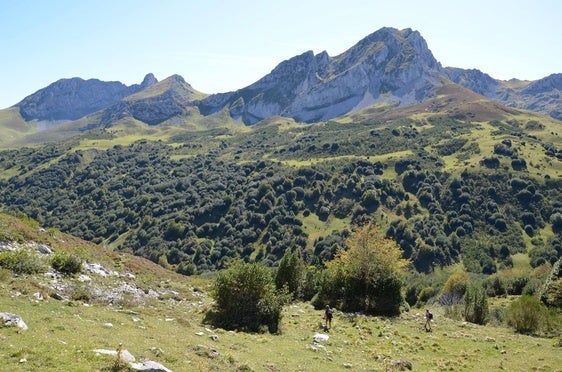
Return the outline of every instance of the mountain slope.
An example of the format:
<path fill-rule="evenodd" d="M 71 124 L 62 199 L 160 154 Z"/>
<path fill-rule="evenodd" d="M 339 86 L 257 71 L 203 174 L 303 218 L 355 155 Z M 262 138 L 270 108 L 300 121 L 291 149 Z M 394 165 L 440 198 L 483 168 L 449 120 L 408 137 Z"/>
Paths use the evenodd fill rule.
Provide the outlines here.
<path fill-rule="evenodd" d="M 245 124 L 253 124 L 268 117 L 277 115 L 290 117 L 300 121 L 311 122 L 330 119 L 377 102 L 396 102 L 403 105 L 419 102 L 433 95 L 432 89 L 439 84 L 439 79 L 442 69 L 429 50 L 425 41 L 417 31 L 383 28 L 365 38 L 341 55 L 331 58 L 325 52 L 315 55 L 310 51 L 279 64 L 271 73 L 249 86 L 235 92 L 213 95 L 203 100 L 200 104 L 201 112 L 205 114 L 214 112 L 227 106 L 233 118 L 242 120 Z"/>
<path fill-rule="evenodd" d="M 147 74 L 140 85 L 127 86 L 119 82 L 106 82 L 95 79 L 84 80 L 80 78 L 62 79 L 48 86 L 25 98 L 14 106 L 19 108 L 21 116 L 27 121 L 38 120 L 56 121 L 61 120 L 75 120 L 89 114 L 107 107 L 129 95 L 144 89 L 157 82 L 153 74 Z"/>
<path fill-rule="evenodd" d="M 164 80 L 125 98 L 104 110 L 101 114 L 99 125 L 103 127 L 108 127 L 114 122 L 125 117 L 130 117 L 150 125 L 154 125 L 159 124 L 174 117 L 180 117 L 194 107 L 193 102 L 204 97 L 206 95 L 195 90 L 179 75 L 174 75 Z"/>
<path fill-rule="evenodd" d="M 451 67 L 443 68 L 435 59 L 419 32 L 406 29 L 383 28 L 368 36 L 340 55 L 331 58 L 325 51 L 315 56 L 312 50 L 282 62 L 268 74 L 251 85 L 233 92 L 215 94 L 208 96 L 195 90 L 179 76 L 175 74 L 160 85 L 152 74 L 147 75 L 142 84 L 128 87 L 118 82 L 101 82 L 97 80 L 63 79 L 35 93 L 0 115 L 1 144 L 5 146 L 56 140 L 100 127 L 107 128 L 123 122 L 142 125 L 174 124 L 193 129 L 207 129 L 233 121 L 252 125 L 271 117 L 285 117 L 308 123 L 328 120 L 359 111 L 370 106 L 377 108 L 384 106 L 398 108 L 419 104 L 437 96 L 436 91 L 451 81 L 486 97 L 509 106 L 541 112 L 556 118 L 562 118 L 562 74 L 555 74 L 535 82 L 497 80 L 478 70 L 470 70 Z M 18 108 L 21 118 L 14 114 L 13 108 Z"/>

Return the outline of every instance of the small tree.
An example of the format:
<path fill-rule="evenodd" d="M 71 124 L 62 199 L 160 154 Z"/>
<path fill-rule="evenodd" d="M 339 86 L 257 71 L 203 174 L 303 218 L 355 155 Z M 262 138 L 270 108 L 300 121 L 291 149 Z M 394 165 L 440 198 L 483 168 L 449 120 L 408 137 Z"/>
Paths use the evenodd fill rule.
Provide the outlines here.
<path fill-rule="evenodd" d="M 550 275 L 545 284 L 540 298 L 542 302 L 548 306 L 550 306 L 562 308 L 562 257 L 554 264 Z"/>
<path fill-rule="evenodd" d="M 305 273 L 305 264 L 296 251 L 292 253 L 288 250 L 287 250 L 281 260 L 275 277 L 275 284 L 277 289 L 280 290 L 286 287 L 289 292 L 292 296 L 295 299 L 301 296 L 301 291 L 303 284 L 303 277 Z"/>
<path fill-rule="evenodd" d="M 315 302 L 315 306 L 323 306 L 326 302 L 338 307 L 345 311 L 362 311 L 369 314 L 388 315 L 397 315 L 403 300 L 401 292 L 402 286 L 401 275 L 409 262 L 402 258 L 402 252 L 397 243 L 389 239 L 382 238 L 377 229 L 370 223 L 354 231 L 346 243 L 348 250 L 338 252 L 333 260 L 327 263 L 322 285 L 318 296 Z"/>
<path fill-rule="evenodd" d="M 488 301 L 486 291 L 480 283 L 471 282 L 467 285 L 464 297 L 464 317 L 466 321 L 477 324 L 485 324 L 487 321 L 489 309 L 488 308 Z"/>
<path fill-rule="evenodd" d="M 253 332 L 260 332 L 265 326 L 272 333 L 277 332 L 281 318 L 282 307 L 288 296 L 276 291 L 270 271 L 264 266 L 254 263 L 242 263 L 238 262 L 223 272 L 219 273 L 214 283 L 212 295 L 216 302 L 216 316 L 214 320 L 218 326 L 228 329 L 238 329 Z"/>

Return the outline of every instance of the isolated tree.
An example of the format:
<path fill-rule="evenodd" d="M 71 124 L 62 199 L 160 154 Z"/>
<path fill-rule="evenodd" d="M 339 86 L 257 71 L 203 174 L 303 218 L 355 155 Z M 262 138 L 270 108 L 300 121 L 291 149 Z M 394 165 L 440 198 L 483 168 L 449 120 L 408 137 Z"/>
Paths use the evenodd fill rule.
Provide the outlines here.
<path fill-rule="evenodd" d="M 478 324 L 485 324 L 487 321 L 489 311 L 487 294 L 481 283 L 471 282 L 466 287 L 466 291 L 464 295 L 464 317 L 467 322 Z"/>
<path fill-rule="evenodd" d="M 554 264 L 550 275 L 546 282 L 543 290 L 540 297 L 541 301 L 545 304 L 549 306 L 562 308 L 562 257 Z"/>
<path fill-rule="evenodd" d="M 370 223 L 354 231 L 346 242 L 347 250 L 338 252 L 334 260 L 327 262 L 323 280 L 319 294 L 315 302 L 315 306 L 321 306 L 325 303 L 329 303 L 340 308 L 345 311 L 361 311 L 369 314 L 384 315 L 396 315 L 403 300 L 401 292 L 402 286 L 401 274 L 409 262 L 402 258 L 402 252 L 397 243 L 392 240 L 382 237 L 378 230 L 374 225 Z"/>

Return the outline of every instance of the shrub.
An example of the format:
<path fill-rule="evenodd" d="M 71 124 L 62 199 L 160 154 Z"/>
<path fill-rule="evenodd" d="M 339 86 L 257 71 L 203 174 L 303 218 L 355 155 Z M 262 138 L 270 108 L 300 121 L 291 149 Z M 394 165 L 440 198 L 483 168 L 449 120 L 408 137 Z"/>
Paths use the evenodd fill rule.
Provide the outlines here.
<path fill-rule="evenodd" d="M 254 263 L 237 263 L 218 275 L 213 285 L 212 295 L 216 302 L 216 316 L 214 320 L 217 325 L 226 329 L 238 329 L 253 332 L 261 332 L 265 326 L 272 333 L 277 332 L 281 318 L 282 307 L 287 299 L 287 295 L 277 292 L 270 271 L 264 266 Z"/>
<path fill-rule="evenodd" d="M 45 272 L 47 269 L 47 264 L 44 258 L 42 257 L 35 251 L 27 249 L 22 249 L 9 252 L 4 252 L 0 253 L 0 267 L 8 269 L 17 274 L 31 274 Z"/>
<path fill-rule="evenodd" d="M 529 295 L 533 296 L 539 292 L 542 286 L 542 282 L 540 279 L 536 278 L 531 278 L 524 287 L 522 291 L 522 294 Z"/>
<path fill-rule="evenodd" d="M 480 283 L 471 282 L 467 287 L 464 297 L 464 316 L 466 321 L 477 324 L 484 324 L 487 322 L 488 314 L 488 300 L 486 291 Z"/>
<path fill-rule="evenodd" d="M 66 275 L 73 275 L 79 273 L 81 270 L 83 261 L 81 257 L 73 253 L 59 251 L 54 254 L 51 260 L 51 266 L 56 270 Z"/>
<path fill-rule="evenodd" d="M 539 300 L 532 296 L 526 295 L 522 295 L 519 299 L 511 303 L 507 311 L 506 317 L 508 325 L 513 327 L 517 332 L 526 334 L 535 332 L 540 328 L 545 310 L 539 301 Z"/>
<path fill-rule="evenodd" d="M 423 288 L 420 292 L 417 298 L 416 306 L 419 307 L 423 306 L 426 303 L 433 297 L 437 294 L 437 290 L 430 286 Z"/>

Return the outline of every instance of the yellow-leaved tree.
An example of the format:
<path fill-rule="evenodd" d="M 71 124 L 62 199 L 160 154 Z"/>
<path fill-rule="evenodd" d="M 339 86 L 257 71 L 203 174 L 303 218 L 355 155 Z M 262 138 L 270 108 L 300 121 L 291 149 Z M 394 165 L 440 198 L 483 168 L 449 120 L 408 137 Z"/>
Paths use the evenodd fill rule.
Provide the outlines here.
<path fill-rule="evenodd" d="M 355 229 L 346 242 L 346 250 L 339 251 L 333 260 L 327 263 L 320 290 L 314 301 L 315 306 L 320 307 L 329 304 L 345 311 L 357 311 L 377 315 L 395 315 L 399 313 L 400 306 L 403 301 L 401 290 L 402 286 L 402 275 L 410 262 L 402 257 L 402 251 L 396 242 L 383 236 L 375 225 L 370 223 Z"/>

